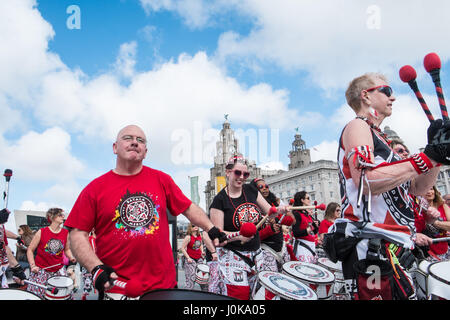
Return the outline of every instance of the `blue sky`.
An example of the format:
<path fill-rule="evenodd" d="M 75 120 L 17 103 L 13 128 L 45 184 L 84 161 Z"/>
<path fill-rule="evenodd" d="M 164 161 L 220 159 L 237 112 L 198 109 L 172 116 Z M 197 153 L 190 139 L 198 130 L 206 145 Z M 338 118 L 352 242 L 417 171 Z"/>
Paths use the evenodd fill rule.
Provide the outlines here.
<path fill-rule="evenodd" d="M 439 114 L 433 85 L 422 64 L 425 54 L 437 51 L 443 62 L 441 74 L 445 95 L 450 82 L 448 68 L 450 46 L 447 40 L 450 23 L 444 14 L 450 9 L 448 1 L 430 1 L 428 6 L 422 1 L 323 1 L 215 0 L 17 0 L 0 3 L 0 39 L 3 48 L 0 60 L 0 168 L 11 168 L 14 173 L 10 186 L 9 209 L 46 209 L 50 206 L 60 206 L 69 211 L 79 192 L 91 179 L 115 167 L 111 146 L 118 129 L 129 123 L 137 123 L 146 130 L 150 143 L 146 165 L 168 172 L 189 196 L 188 176 L 199 175 L 201 200 L 204 207 L 203 189 L 212 165 L 212 155 L 206 152 L 200 161 L 194 161 L 199 142 L 194 129 L 200 127 L 200 153 L 214 145 L 210 139 L 221 127 L 224 114 L 228 114 L 233 129 L 278 132 L 278 154 L 264 163 L 257 157 L 257 164 L 287 169 L 289 151 L 297 126 L 312 153 L 313 159 L 335 159 L 339 134 L 344 124 L 353 116 L 343 97 L 346 86 L 353 77 L 369 71 L 381 72 L 387 75 L 397 96 L 393 116 L 384 122 L 399 133 L 414 152 L 425 144 L 426 118 L 409 87 L 398 79 L 398 69 L 407 63 L 417 69 L 419 86 L 432 110 Z M 69 29 L 66 24 L 71 15 L 65 11 L 71 5 L 77 5 L 80 10 L 81 29 Z M 188 140 L 180 140 L 179 135 L 192 138 L 187 148 L 191 161 L 181 161 L 173 151 Z"/>

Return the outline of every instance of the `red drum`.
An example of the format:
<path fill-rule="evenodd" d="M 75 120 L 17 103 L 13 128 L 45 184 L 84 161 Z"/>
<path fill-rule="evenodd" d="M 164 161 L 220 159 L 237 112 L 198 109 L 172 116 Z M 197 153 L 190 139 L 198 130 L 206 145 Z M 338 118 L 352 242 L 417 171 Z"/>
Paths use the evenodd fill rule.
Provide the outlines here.
<path fill-rule="evenodd" d="M 207 292 L 197 291 L 193 291 L 185 289 L 155 289 L 157 290 L 150 291 L 144 294 L 140 298 L 140 300 L 237 300 L 234 298 L 230 297 Z"/>

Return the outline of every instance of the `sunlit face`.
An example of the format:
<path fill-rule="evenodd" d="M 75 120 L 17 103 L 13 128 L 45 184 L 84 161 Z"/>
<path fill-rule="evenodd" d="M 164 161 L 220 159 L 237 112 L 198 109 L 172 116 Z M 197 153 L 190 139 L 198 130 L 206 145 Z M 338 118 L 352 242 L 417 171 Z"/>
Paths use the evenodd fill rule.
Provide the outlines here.
<path fill-rule="evenodd" d="M 387 82 L 378 78 L 373 79 L 374 83 L 373 88 L 377 88 L 372 90 L 366 90 L 362 93 L 367 95 L 368 101 L 370 102 L 370 106 L 375 110 L 378 116 L 389 117 L 392 113 L 392 105 L 396 98 L 393 93 L 388 97 L 386 93 L 383 92 L 383 87 L 387 87 L 389 86 Z M 366 89 L 371 89 L 370 87 Z"/>
<path fill-rule="evenodd" d="M 122 129 L 119 133 L 117 137 L 116 141 L 113 145 L 114 154 L 116 154 L 119 160 L 128 161 L 134 161 L 141 162 L 145 159 L 147 151 L 147 141 L 144 132 L 138 126 L 131 125 Z"/>
<path fill-rule="evenodd" d="M 435 192 L 433 188 L 430 188 L 425 195 L 426 200 L 430 201 L 428 202 L 434 201 L 435 196 Z"/>
<path fill-rule="evenodd" d="M 269 195 L 269 187 L 264 180 L 259 180 L 256 184 L 258 189 L 264 197 L 268 197 Z"/>
<path fill-rule="evenodd" d="M 249 175 L 248 169 L 246 165 L 238 162 L 234 165 L 233 169 L 228 169 L 227 172 L 227 177 L 230 185 L 234 187 L 235 188 L 242 188 L 242 186 L 245 182 Z"/>
<path fill-rule="evenodd" d="M 392 149 L 403 159 L 405 159 L 409 157 L 409 151 L 406 147 L 401 144 L 395 144 Z"/>
<path fill-rule="evenodd" d="M 341 216 L 341 208 L 342 207 L 338 206 L 335 211 L 334 214 L 335 218 L 340 218 Z"/>
<path fill-rule="evenodd" d="M 311 204 L 311 199 L 309 194 L 306 194 L 304 199 L 301 199 L 301 202 L 302 200 L 304 206 L 310 206 Z"/>

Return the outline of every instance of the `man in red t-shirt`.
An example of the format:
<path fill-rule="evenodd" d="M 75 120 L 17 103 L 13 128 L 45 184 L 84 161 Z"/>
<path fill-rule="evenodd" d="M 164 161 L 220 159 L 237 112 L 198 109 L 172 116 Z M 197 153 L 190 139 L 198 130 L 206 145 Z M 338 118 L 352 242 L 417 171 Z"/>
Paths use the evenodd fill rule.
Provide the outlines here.
<path fill-rule="evenodd" d="M 80 194 L 64 225 L 71 229 L 70 234 L 71 249 L 79 262 L 92 274 L 95 287 L 101 292 L 106 291 L 113 293 L 124 294 L 125 290 L 118 286 L 113 286 L 113 281 L 117 279 L 121 281 L 138 280 L 142 288 L 141 294 L 151 290 L 172 288 L 176 286 L 176 273 L 169 238 L 169 231 L 167 215 L 167 209 L 174 215 L 184 214 L 193 224 L 201 226 L 218 245 L 224 235 L 213 225 L 201 208 L 191 202 L 181 191 L 168 174 L 142 165 L 147 153 L 146 138 L 142 129 L 134 124 L 121 129 L 113 146 L 113 152 L 117 155 L 116 168 L 90 182 Z M 96 252 L 94 252 L 89 242 L 89 233 L 93 228 L 96 233 Z"/>

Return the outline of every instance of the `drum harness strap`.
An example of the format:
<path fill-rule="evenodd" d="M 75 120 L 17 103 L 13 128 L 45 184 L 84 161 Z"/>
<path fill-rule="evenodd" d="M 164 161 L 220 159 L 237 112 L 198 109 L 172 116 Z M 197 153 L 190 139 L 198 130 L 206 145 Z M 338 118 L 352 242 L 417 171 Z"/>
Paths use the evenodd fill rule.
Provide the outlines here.
<path fill-rule="evenodd" d="M 310 247 L 298 239 L 295 239 L 294 242 L 294 254 L 296 255 L 297 253 L 298 245 L 300 245 L 304 247 L 310 251 L 313 256 L 317 255 L 316 254 Z"/>

